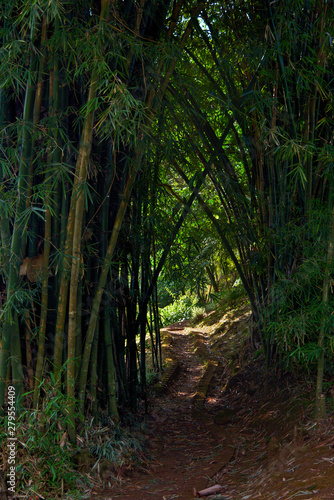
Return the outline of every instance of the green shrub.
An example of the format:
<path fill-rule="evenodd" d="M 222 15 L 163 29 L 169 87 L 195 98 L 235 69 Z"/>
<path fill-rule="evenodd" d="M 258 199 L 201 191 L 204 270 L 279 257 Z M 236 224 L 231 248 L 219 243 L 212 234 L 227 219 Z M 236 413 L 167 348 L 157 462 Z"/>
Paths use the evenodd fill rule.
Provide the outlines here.
<path fill-rule="evenodd" d="M 205 312 L 204 308 L 198 307 L 198 301 L 197 297 L 189 295 L 184 295 L 172 301 L 174 302 L 160 310 L 161 321 L 163 326 L 186 320 L 192 319 L 200 314 L 204 314 Z"/>
<path fill-rule="evenodd" d="M 226 288 L 219 292 L 210 294 L 210 302 L 205 309 L 210 310 L 216 307 L 222 307 L 226 306 L 229 307 L 233 307 L 241 300 L 247 297 L 247 295 L 244 286 L 238 279 L 235 284 L 230 288 Z"/>
<path fill-rule="evenodd" d="M 41 494 L 47 498 L 66 498 L 63 492 L 74 492 L 71 498 L 81 498 L 77 482 L 78 476 L 73 458 L 74 446 L 67 440 L 67 428 L 69 421 L 66 410 L 68 402 L 67 397 L 54 387 L 53 382 L 44 380 L 39 388 L 45 393 L 40 408 L 33 410 L 26 410 L 20 416 L 16 431 L 18 440 L 24 447 L 22 457 L 18 449 L 17 471 L 18 489 L 30 494 L 35 498 L 34 493 Z M 87 489 L 88 481 L 82 478 Z"/>
<path fill-rule="evenodd" d="M 147 444 L 141 430 L 134 433 L 115 425 L 113 421 L 106 415 L 102 414 L 97 418 L 84 419 L 83 415 L 76 414 L 78 439 L 76 443 L 72 443 L 68 440 L 67 429 L 69 422 L 67 411 L 68 401 L 66 396 L 56 389 L 53 380 L 44 380 L 41 384 L 40 388 L 44 395 L 39 408 L 25 411 L 18 417 L 15 432 L 15 436 L 19 444 L 16 449 L 16 492 L 25 498 L 38 496 L 48 499 L 79 500 L 87 498 L 87 491 L 91 485 L 91 478 L 98 481 L 104 480 L 105 472 L 101 473 L 101 468 L 106 467 L 111 474 L 119 467 L 124 465 L 128 468 L 140 462 L 142 451 Z M 8 453 L 7 447 L 8 427 L 7 417 L 1 420 L 0 431 L 0 461 L 6 464 Z"/>

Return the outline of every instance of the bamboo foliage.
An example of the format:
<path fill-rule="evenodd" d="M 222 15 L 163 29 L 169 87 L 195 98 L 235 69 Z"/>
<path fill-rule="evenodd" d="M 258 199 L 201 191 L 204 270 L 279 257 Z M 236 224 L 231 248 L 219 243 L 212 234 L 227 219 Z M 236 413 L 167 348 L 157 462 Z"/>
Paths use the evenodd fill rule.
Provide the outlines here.
<path fill-rule="evenodd" d="M 183 0 L 171 9 L 169 1 L 143 2 L 138 10 L 130 1 L 121 6 L 107 0 L 92 2 L 86 0 L 79 11 L 75 1 L 50 6 L 43 2 L 32 5 L 24 4 L 18 13 L 14 1 L 6 15 L 16 24 L 13 32 L 7 27 L 2 66 L 10 77 L 0 81 L 2 103 L 16 103 L 15 116 L 10 116 L 1 103 L 4 159 L 0 178 L 7 183 L 4 192 L 7 197 L 13 193 L 15 167 L 10 174 L 8 151 L 12 157 L 20 156 L 17 174 L 18 195 L 13 222 L 3 213 L 1 219 L 1 240 L 11 257 L 7 277 L 1 351 L 0 404 L 4 405 L 8 361 L 11 360 L 11 381 L 22 386 L 22 366 L 29 360 L 34 375 L 33 406 L 39 408 L 43 378 L 49 372 L 56 387 L 66 393 L 69 437 L 75 440 L 75 398 L 79 399 L 79 411 L 85 411 L 87 390 L 94 401 L 91 407 L 96 411 L 98 404 L 106 407 L 113 418 L 118 421 L 117 399 L 136 408 L 138 393 L 138 366 L 141 370 L 140 381 L 145 394 L 146 360 L 146 333 L 149 281 L 152 276 L 150 253 L 152 242 L 140 229 L 141 221 L 154 213 L 155 188 L 145 173 L 146 165 L 152 165 L 148 158 L 150 129 L 158 113 L 176 64 L 176 57 L 168 55 L 166 63 L 161 62 L 166 50 L 161 45 L 161 34 L 170 10 L 173 16 L 166 35 L 169 41 L 182 15 Z M 193 21 L 203 7 L 198 3 L 176 44 L 185 44 L 189 38 Z M 151 183 L 152 197 L 143 199 L 137 187 L 139 173 Z M 151 336 L 154 345 L 156 368 L 161 370 L 160 337 L 151 324 Z M 27 351 L 21 361 L 19 336 L 29 327 L 31 335 L 26 338 Z M 139 324 L 136 315 L 141 310 L 141 353 L 138 365 L 136 340 Z M 128 227 L 135 228 L 135 246 L 127 255 Z M 155 295 L 152 318 L 158 330 L 157 299 Z M 22 42 L 28 31 L 36 49 Z M 24 127 L 14 128 L 15 118 L 22 116 Z M 22 136 L 22 150 L 15 143 L 17 132 Z M 10 59 L 10 49 L 17 47 L 14 58 Z M 102 384 L 108 387 L 99 393 L 96 387 Z M 25 105 L 20 106 L 25 87 Z M 31 61 L 27 67 L 27 53 Z"/>
<path fill-rule="evenodd" d="M 186 223 L 201 206 L 221 246 L 225 246 L 247 292 L 254 314 L 254 342 L 260 341 L 269 367 L 286 351 L 293 362 L 306 356 L 314 362 L 329 345 L 330 322 L 324 311 L 321 321 L 311 302 L 332 302 L 327 295 L 331 271 L 329 250 L 332 177 L 332 97 L 333 63 L 331 39 L 333 26 L 332 6 L 325 2 L 310 2 L 307 13 L 301 2 L 252 2 L 248 5 L 157 0 L 114 2 L 107 0 L 74 2 L 23 2 L 19 10 L 15 0 L 0 8 L 13 25 L 3 22 L 0 71 L 1 115 L 0 225 L 2 248 L 2 283 L 6 299 L 1 315 L 2 341 L 0 352 L 0 407 L 4 407 L 8 370 L 20 393 L 23 381 L 22 365 L 32 365 L 35 379 L 33 405 L 38 408 L 43 377 L 49 373 L 58 389 L 66 393 L 70 439 L 76 439 L 75 411 L 85 412 L 90 398 L 94 413 L 101 406 L 117 421 L 119 403 L 137 407 L 140 392 L 146 406 L 146 344 L 149 335 L 155 369 L 162 369 L 157 289 L 159 277 Z M 19 266 L 24 261 L 34 268 L 32 258 L 43 262 L 41 276 L 31 280 Z M 20 350 L 28 316 L 31 333 L 22 356 Z M 172 210 L 161 205 L 167 189 L 176 201 Z M 203 268 L 217 289 L 214 267 L 207 261 Z M 303 328 L 293 327 L 292 314 L 297 308 L 297 318 L 307 317 Z M 319 337 L 313 330 L 316 323 L 323 325 Z M 31 363 L 30 353 L 38 352 Z"/>
<path fill-rule="evenodd" d="M 306 13 L 304 4 L 299 2 L 261 5 L 255 1 L 252 13 L 233 7 L 230 12 L 231 25 L 226 21 L 219 6 L 208 7 L 202 21 L 195 27 L 204 44 L 187 53 L 194 64 L 187 75 L 180 78 L 170 94 L 171 123 L 178 120 L 178 132 L 173 139 L 189 157 L 188 165 L 196 165 L 195 151 L 202 164 L 208 161 L 209 154 L 216 156 L 208 177 L 221 201 L 220 225 L 205 198 L 197 197 L 205 212 L 224 241 L 224 245 L 237 260 L 235 264 L 251 297 L 251 303 L 257 323 L 254 329 L 261 340 L 268 367 L 278 361 L 286 351 L 285 363 L 314 363 L 321 351 L 320 365 L 331 325 L 325 308 L 318 305 L 328 301 L 319 294 L 319 282 L 323 282 L 324 294 L 328 284 L 328 261 L 327 240 L 329 236 L 332 176 L 332 156 L 330 152 L 333 138 L 330 124 L 332 120 L 331 89 L 333 78 L 332 50 L 333 8 L 328 4 L 311 2 Z M 243 30 L 249 19 L 253 23 L 253 54 L 240 42 Z M 217 149 L 217 136 L 233 115 L 228 148 Z M 175 155 L 174 165 L 191 189 L 192 183 L 190 170 L 180 156 Z M 323 311 L 319 344 L 316 332 L 319 310 Z M 190 77 L 202 81 L 202 86 L 193 87 Z M 190 148 L 183 142 L 179 130 L 187 137 Z M 235 57 L 230 53 L 231 40 L 235 41 L 234 51 Z M 188 123 L 181 117 L 187 109 Z M 224 43 L 224 33 L 229 33 L 228 42 Z M 317 254 L 311 244 L 317 240 Z M 240 107 L 240 98 L 244 99 L 244 107 Z M 311 307 L 310 294 L 315 298 Z M 254 83 L 250 90 L 251 77 Z"/>
<path fill-rule="evenodd" d="M 23 235 L 24 223 L 23 219 L 26 207 L 26 199 L 28 190 L 29 168 L 32 152 L 31 144 L 32 142 L 32 129 L 34 102 L 36 90 L 35 83 L 35 61 L 31 54 L 28 82 L 26 87 L 23 114 L 22 154 L 19 160 L 19 166 L 17 180 L 17 200 L 13 230 L 11 241 L 10 258 L 8 266 L 7 297 L 8 302 L 13 300 L 18 284 L 18 271 L 21 258 L 21 246 Z M 0 354 L 0 407 L 4 405 L 7 369 L 9 360 L 11 354 L 11 360 L 13 383 L 16 387 L 18 399 L 22 393 L 22 387 L 23 379 L 22 366 L 18 320 L 13 308 L 8 310 L 7 316 L 4 321 L 2 343 Z M 30 38 L 33 44 L 35 41 L 36 31 L 37 27 L 34 25 L 31 26 Z"/>
<path fill-rule="evenodd" d="M 67 235 L 73 242 L 71 254 L 72 256 L 70 286 L 69 302 L 68 344 L 67 385 L 67 394 L 69 399 L 68 403 L 70 420 L 74 423 L 75 377 L 75 366 L 77 321 L 76 317 L 81 254 L 81 241 L 84 210 L 84 200 L 85 196 L 84 187 L 86 182 L 87 176 L 88 165 L 92 144 L 95 109 L 88 110 L 84 120 L 75 173 L 78 191 L 71 195 L 75 197 L 73 212 L 74 216 L 73 225 L 73 235 Z M 88 94 L 87 103 L 89 104 L 96 99 L 97 91 L 97 68 L 94 67 Z M 107 21 L 109 2 L 108 0 L 101 0 L 101 10 L 98 30 L 103 30 L 103 25 Z M 74 424 L 70 432 L 70 436 L 73 441 L 76 436 Z M 72 226 L 68 229 L 72 232 Z"/>

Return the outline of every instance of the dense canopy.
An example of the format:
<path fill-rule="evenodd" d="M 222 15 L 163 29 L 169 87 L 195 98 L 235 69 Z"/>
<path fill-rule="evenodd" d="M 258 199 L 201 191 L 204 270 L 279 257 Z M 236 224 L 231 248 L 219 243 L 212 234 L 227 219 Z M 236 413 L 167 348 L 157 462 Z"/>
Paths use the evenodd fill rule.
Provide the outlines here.
<path fill-rule="evenodd" d="M 69 434 L 74 440 L 77 411 L 95 414 L 102 407 L 117 420 L 120 406 L 135 409 L 139 400 L 147 404 L 146 385 L 147 353 L 154 370 L 162 370 L 158 307 L 188 290 L 197 294 L 198 299 L 204 301 L 207 287 L 216 294 L 238 276 L 252 307 L 254 347 L 262 349 L 268 367 L 309 369 L 317 379 L 317 401 L 321 395 L 324 374 L 333 369 L 325 361 L 333 346 L 332 284 L 334 248 L 333 161 L 333 3 L 322 0 L 267 2 L 252 0 L 206 2 L 153 0 L 7 1 L 0 5 L 0 232 L 1 236 L 0 273 L 1 300 L 0 407 L 5 405 L 7 384 L 14 386 L 22 406 L 37 408 L 44 393 L 40 388 L 47 382 L 66 396 Z"/>

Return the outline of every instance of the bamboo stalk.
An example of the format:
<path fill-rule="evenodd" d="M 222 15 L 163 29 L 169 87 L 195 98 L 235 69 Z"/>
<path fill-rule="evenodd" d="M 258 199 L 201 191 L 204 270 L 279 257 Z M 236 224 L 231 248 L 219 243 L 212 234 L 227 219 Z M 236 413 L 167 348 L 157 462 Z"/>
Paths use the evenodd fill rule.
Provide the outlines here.
<path fill-rule="evenodd" d="M 78 158 L 76 166 L 76 171 L 78 175 L 76 199 L 75 203 L 74 216 L 72 246 L 72 256 L 69 299 L 68 349 L 67 372 L 67 387 L 69 424 L 69 436 L 72 441 L 75 439 L 74 405 L 75 397 L 75 365 L 76 345 L 75 345 L 77 325 L 76 319 L 79 275 L 80 271 L 81 253 L 81 245 L 82 227 L 84 211 L 85 193 L 84 188 L 86 184 L 88 164 L 92 145 L 94 117 L 96 112 L 93 110 L 86 113 L 80 144 Z M 97 91 L 97 65 L 93 71 L 87 102 L 90 103 L 95 99 Z M 101 10 L 99 22 L 99 29 L 102 29 L 107 17 L 110 0 L 101 0 Z"/>
<path fill-rule="evenodd" d="M 87 375 L 88 363 L 98 315 L 98 310 L 103 294 L 103 288 L 105 284 L 109 270 L 109 267 L 114 251 L 117 242 L 118 236 L 125 213 L 129 200 L 133 184 L 136 178 L 137 171 L 135 168 L 130 174 L 116 218 L 109 243 L 105 261 L 103 265 L 97 290 L 94 299 L 90 321 L 88 328 L 83 356 L 79 392 L 79 398 L 80 408 L 83 409 L 84 402 L 85 388 L 87 380 Z M 175 68 L 177 60 L 174 58 L 169 66 L 162 84 L 159 90 L 159 98 L 162 99 L 172 74 Z M 193 19 L 197 16 L 203 7 L 200 3 L 194 10 L 191 20 L 188 24 L 182 38 L 183 45 L 191 32 Z M 156 104 L 153 101 L 155 93 L 150 92 L 147 103 L 148 108 L 156 108 Z M 138 164 L 138 154 L 135 163 Z"/>
<path fill-rule="evenodd" d="M 103 338 L 106 355 L 107 375 L 106 373 L 107 387 L 107 396 L 108 412 L 115 422 L 119 422 L 119 417 L 117 405 L 116 392 L 116 372 L 113 339 L 113 334 L 111 326 L 111 313 L 110 315 L 111 305 L 108 299 L 103 311 L 103 330 L 104 336 Z M 110 169 L 106 169 L 106 181 L 102 187 L 103 204 L 100 214 L 100 220 L 102 236 L 101 247 L 101 258 L 105 258 L 108 244 L 107 236 L 108 232 L 109 210 L 109 197 L 107 196 L 111 188 L 113 181 Z M 109 282 L 108 288 L 110 291 L 111 285 Z"/>
<path fill-rule="evenodd" d="M 38 407 L 39 389 L 42 380 L 44 357 L 44 349 L 45 345 L 47 321 L 48 307 L 48 298 L 49 260 L 51 247 L 52 227 L 52 219 L 50 207 L 51 201 L 51 188 L 50 181 L 51 173 L 47 171 L 46 178 L 45 216 L 44 241 L 42 276 L 41 307 L 38 341 L 38 347 L 33 398 L 33 406 L 35 409 Z M 58 71 L 56 70 L 50 75 L 49 98 L 51 104 L 52 114 L 54 115 L 57 109 L 59 100 L 58 97 Z M 51 167 L 52 157 L 51 148 L 49 145 L 48 152 L 48 166 Z"/>
<path fill-rule="evenodd" d="M 91 411 L 94 416 L 97 412 L 97 393 L 98 371 L 97 367 L 98 363 L 98 347 L 99 341 L 98 343 L 99 331 L 99 324 L 98 322 L 96 334 L 94 338 L 92 352 L 90 362 L 90 393 L 92 404 Z"/>
<path fill-rule="evenodd" d="M 110 317 L 109 308 L 105 307 L 103 315 L 104 337 L 104 343 L 106 351 L 107 371 L 107 389 L 108 411 L 111 416 L 115 422 L 118 422 L 119 418 L 116 395 L 116 382 L 115 369 L 113 348 L 112 341 L 112 335 L 110 321 Z"/>
<path fill-rule="evenodd" d="M 89 359 L 99 313 L 99 309 L 101 302 L 106 282 L 119 234 L 130 198 L 133 185 L 136 179 L 138 166 L 138 163 L 133 169 L 128 178 L 117 214 L 110 238 L 105 258 L 102 267 L 96 292 L 94 297 L 89 324 L 88 326 L 84 348 L 80 374 L 79 393 L 78 393 L 80 409 L 83 410 L 85 397 L 85 390 L 87 379 Z"/>
<path fill-rule="evenodd" d="M 0 88 L 0 129 L 3 130 L 1 140 L 1 144 L 0 153 L 4 161 L 8 160 L 7 159 L 5 151 L 6 151 L 6 135 L 5 128 L 8 123 L 9 107 L 10 96 L 8 90 L 7 92 L 2 88 Z M 0 232 L 2 247 L 1 251 L 3 252 L 3 262 L 8 263 L 10 259 L 10 242 L 11 238 L 9 221 L 9 217 L 4 208 L 5 208 L 3 203 L 0 203 Z M 3 169 L 0 167 L 0 186 L 5 181 Z M 7 266 L 6 273 L 8 275 L 8 266 Z"/>
<path fill-rule="evenodd" d="M 29 168 L 32 152 L 32 131 L 33 111 L 35 99 L 36 88 L 34 82 L 34 71 L 35 61 L 31 55 L 30 68 L 26 90 L 23 114 L 23 120 L 24 126 L 22 144 L 22 154 L 20 159 L 18 177 L 18 184 L 17 189 L 18 193 L 13 232 L 12 236 L 7 288 L 7 301 L 11 302 L 16 292 L 19 281 L 19 268 L 21 257 L 21 245 L 24 232 L 24 224 L 23 217 L 26 206 L 26 199 L 28 187 Z M 20 342 L 18 322 L 16 313 L 13 311 L 11 316 L 5 318 L 4 329 L 2 339 L 2 344 L 0 350 L 0 408 L 3 408 L 5 397 L 5 391 L 7 370 L 10 357 L 12 355 L 11 360 L 13 384 L 16 388 L 17 401 L 19 401 L 23 386 L 23 377 Z"/>
<path fill-rule="evenodd" d="M 86 181 L 88 164 L 92 143 L 94 112 L 90 112 L 86 117 L 84 126 L 76 169 L 78 173 L 77 190 L 74 214 L 73 229 L 72 258 L 69 297 L 68 348 L 67 377 L 67 386 L 68 404 L 70 420 L 73 425 L 69 429 L 70 439 L 74 440 L 75 436 L 74 417 L 74 409 L 73 405 L 75 393 L 75 363 L 76 349 L 77 321 L 76 316 L 77 310 L 78 288 L 81 258 L 81 243 L 85 196 L 84 188 Z M 96 96 L 96 80 L 91 83 L 88 102 Z"/>
<path fill-rule="evenodd" d="M 325 330 L 327 318 L 326 310 L 329 299 L 329 294 L 331 283 L 331 273 L 330 269 L 332 265 L 334 257 L 334 208 L 333 206 L 330 227 L 330 233 L 328 243 L 325 274 L 323 282 L 322 294 L 323 314 L 320 327 L 318 342 L 320 350 L 320 355 L 318 361 L 316 387 L 316 415 L 319 419 L 325 417 L 325 412 L 321 397 L 323 389 L 323 382 L 325 363 Z"/>
<path fill-rule="evenodd" d="M 80 249 L 83 210 L 84 194 L 83 190 L 86 182 L 87 168 L 91 147 L 94 113 L 93 111 L 86 114 L 74 178 L 74 182 L 67 224 L 64 257 L 62 261 L 61 279 L 59 287 L 56 329 L 55 334 L 54 367 L 54 372 L 56 383 L 59 383 L 62 363 L 62 356 L 68 294 L 68 282 L 70 271 L 72 276 L 72 283 L 71 300 L 69 322 L 71 330 L 69 336 L 69 345 L 71 360 L 68 365 L 68 386 L 70 390 L 70 394 L 74 395 L 74 388 L 73 384 L 75 371 L 73 361 L 75 354 L 75 335 L 76 323 L 75 318 L 77 297 L 75 290 L 78 286 L 74 282 L 79 273 Z M 101 9 L 99 25 L 101 27 L 107 17 L 110 0 L 101 0 Z M 97 85 L 96 78 L 93 74 L 89 91 L 88 102 L 96 97 L 96 91 Z M 80 217 L 76 223 L 76 216 Z M 76 259 L 73 253 L 75 249 Z M 69 396 L 72 402 L 73 397 Z M 93 72 L 96 72 L 96 67 Z"/>

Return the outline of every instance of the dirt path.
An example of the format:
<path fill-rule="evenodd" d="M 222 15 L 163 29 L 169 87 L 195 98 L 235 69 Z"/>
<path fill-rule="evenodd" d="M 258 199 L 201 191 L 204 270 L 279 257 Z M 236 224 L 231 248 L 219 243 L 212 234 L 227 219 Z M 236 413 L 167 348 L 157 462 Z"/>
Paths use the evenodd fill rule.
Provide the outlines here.
<path fill-rule="evenodd" d="M 98 498 L 110 499 L 123 498 L 127 500 L 145 500 L 149 499 L 166 500 L 188 500 L 194 497 L 194 488 L 198 491 L 214 484 L 212 478 L 221 467 L 231 459 L 234 449 L 232 441 L 223 431 L 221 427 L 215 425 L 205 412 L 196 410 L 194 403 L 196 388 L 203 374 L 203 360 L 194 354 L 194 338 L 186 329 L 187 323 L 171 325 L 168 330 L 172 337 L 170 351 L 173 359 L 178 360 L 180 367 L 180 373 L 166 394 L 155 396 L 152 402 L 152 411 L 148 419 L 149 431 L 152 437 L 151 441 L 153 458 L 146 473 L 136 473 L 122 484 L 104 492 L 104 496 Z"/>
<path fill-rule="evenodd" d="M 137 471 L 112 487 L 95 493 L 90 499 L 103 500 L 191 500 L 195 498 L 194 492 L 219 483 L 223 490 L 217 495 L 209 498 L 220 500 L 252 500 L 258 498 L 265 500 L 313 499 L 317 500 L 334 499 L 334 442 L 332 434 L 333 419 L 324 422 L 323 432 L 313 433 L 314 422 L 308 409 L 310 405 L 299 386 L 287 386 L 286 380 L 282 385 L 274 379 L 267 379 L 260 361 L 245 366 L 229 383 L 229 388 L 222 391 L 224 366 L 222 359 L 209 389 L 205 405 L 199 410 L 197 397 L 205 366 L 212 355 L 206 345 L 205 330 L 191 329 L 186 321 L 166 328 L 172 339 L 169 349 L 172 359 L 179 361 L 180 373 L 172 385 L 161 394 L 152 397 L 150 415 L 146 418 L 152 457 L 145 471 Z M 217 412 L 223 408 L 229 408 L 236 413 L 236 418 L 224 425 L 216 425 Z"/>

